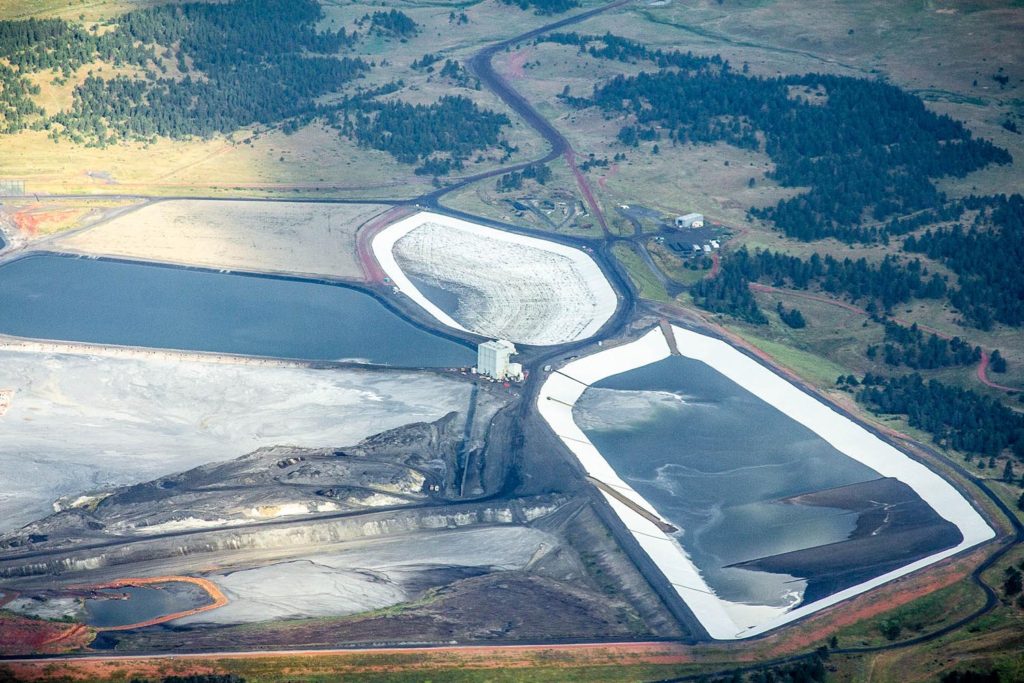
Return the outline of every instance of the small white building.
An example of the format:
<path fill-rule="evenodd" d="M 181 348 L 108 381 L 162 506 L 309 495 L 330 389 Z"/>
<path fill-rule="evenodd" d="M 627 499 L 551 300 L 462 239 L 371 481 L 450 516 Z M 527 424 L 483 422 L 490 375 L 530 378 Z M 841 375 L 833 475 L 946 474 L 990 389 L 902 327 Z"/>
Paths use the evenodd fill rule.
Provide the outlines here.
<path fill-rule="evenodd" d="M 507 378 L 513 381 L 519 382 L 524 380 L 524 371 L 521 364 L 512 362 L 508 364 Z"/>
<path fill-rule="evenodd" d="M 703 214 L 697 213 L 690 213 L 685 215 L 679 216 L 675 219 L 675 226 L 678 229 L 693 228 L 700 228 L 704 227 L 704 218 Z"/>
<path fill-rule="evenodd" d="M 518 353 L 511 341 L 503 340 L 495 340 L 482 343 L 478 347 L 478 353 L 477 372 L 497 380 L 503 380 L 510 375 L 510 356 Z M 519 372 L 521 375 L 521 366 Z"/>

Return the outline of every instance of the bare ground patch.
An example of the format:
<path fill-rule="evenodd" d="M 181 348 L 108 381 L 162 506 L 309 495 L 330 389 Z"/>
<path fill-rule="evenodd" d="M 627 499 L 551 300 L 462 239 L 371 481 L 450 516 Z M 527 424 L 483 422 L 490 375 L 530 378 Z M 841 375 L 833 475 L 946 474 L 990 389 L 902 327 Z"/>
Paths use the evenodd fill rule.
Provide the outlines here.
<path fill-rule="evenodd" d="M 360 225 L 384 210 L 384 206 L 372 204 L 351 205 L 280 202 L 181 200 L 154 203 L 84 232 L 59 241 L 56 246 L 62 250 L 220 268 L 297 273 L 356 279 L 363 277 L 355 251 L 355 234 Z"/>

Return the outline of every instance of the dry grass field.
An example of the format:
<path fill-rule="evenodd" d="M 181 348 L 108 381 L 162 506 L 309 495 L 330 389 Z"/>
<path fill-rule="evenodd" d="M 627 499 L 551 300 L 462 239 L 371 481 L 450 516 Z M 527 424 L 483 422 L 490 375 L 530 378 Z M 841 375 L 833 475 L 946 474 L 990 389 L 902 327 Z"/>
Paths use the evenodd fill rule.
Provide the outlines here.
<path fill-rule="evenodd" d="M 411 168 L 401 165 L 381 151 L 360 149 L 331 131 L 315 124 L 288 136 L 278 131 L 236 133 L 229 138 L 217 137 L 210 140 L 176 141 L 162 139 L 153 144 L 126 143 L 102 149 L 64 142 L 55 143 L 42 132 L 26 131 L 3 139 L 4 153 L 0 158 L 0 178 L 24 178 L 29 192 L 64 194 L 136 194 L 177 196 L 360 196 L 411 197 L 430 188 L 429 178 L 413 176 Z"/>
<path fill-rule="evenodd" d="M 346 196 L 410 198 L 431 190 L 431 177 L 415 175 L 413 165 L 399 163 L 385 152 L 362 148 L 315 122 L 288 136 L 276 130 L 251 129 L 209 139 L 159 140 L 153 144 L 123 143 L 102 149 L 63 141 L 55 143 L 43 132 L 27 131 L 3 137 L 4 154 L 0 158 L 0 178 L 24 179 L 30 193 L 133 193 L 153 195 L 276 196 Z M 417 35 L 402 40 L 365 35 L 352 54 L 379 65 L 357 84 L 365 89 L 402 80 L 403 86 L 390 97 L 413 103 L 432 103 L 445 94 L 463 94 L 482 107 L 506 113 L 512 121 L 504 136 L 515 150 L 505 163 L 514 163 L 541 156 L 546 150 L 543 141 L 490 91 L 475 89 L 471 78 L 466 88 L 434 73 L 412 69 L 411 64 L 427 53 L 442 54 L 444 59 L 467 60 L 480 46 L 544 23 L 545 18 L 489 1 L 470 6 L 405 4 L 398 5 L 422 27 Z M 143 3 L 31 0 L 27 2 L 1 0 L 0 19 L 58 17 L 88 25 L 112 18 Z M 92 71 L 102 77 L 135 73 L 129 69 L 91 63 L 78 69 L 67 82 L 57 82 L 55 72 L 34 73 L 30 80 L 42 89 L 35 101 L 51 115 L 71 107 L 73 89 Z M 325 3 L 324 29 L 354 28 L 356 20 L 379 6 L 362 2 L 345 4 Z M 505 151 L 496 148 L 482 151 L 481 158 L 472 160 L 461 173 L 471 174 L 498 166 Z M 453 7 L 466 14 L 470 22 L 456 25 L 448 18 Z M 172 78 L 177 75 L 173 60 L 164 60 Z M 506 21 L 513 10 L 517 16 L 514 25 Z M 335 96 L 322 100 L 328 105 Z"/>

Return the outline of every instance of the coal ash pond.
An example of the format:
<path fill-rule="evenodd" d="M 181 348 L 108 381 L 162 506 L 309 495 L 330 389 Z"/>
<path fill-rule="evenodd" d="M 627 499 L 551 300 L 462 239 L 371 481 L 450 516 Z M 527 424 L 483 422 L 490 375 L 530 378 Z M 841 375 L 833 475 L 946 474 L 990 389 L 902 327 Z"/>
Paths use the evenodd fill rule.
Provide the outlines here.
<path fill-rule="evenodd" d="M 806 603 L 961 542 L 957 527 L 942 519 L 909 488 L 844 455 L 815 433 L 700 361 L 682 357 L 672 357 L 596 382 L 577 402 L 573 417 L 612 468 L 668 521 L 680 528 L 676 538 L 719 598 L 735 602 L 783 607 Z"/>
<path fill-rule="evenodd" d="M 129 262 L 43 254 L 14 260 L 0 267 L 0 333 L 29 338 L 261 356 L 307 360 L 350 361 L 405 367 L 468 367 L 475 362 L 475 353 L 466 345 L 419 328 L 365 292 L 341 285 L 282 277 L 257 276 Z"/>

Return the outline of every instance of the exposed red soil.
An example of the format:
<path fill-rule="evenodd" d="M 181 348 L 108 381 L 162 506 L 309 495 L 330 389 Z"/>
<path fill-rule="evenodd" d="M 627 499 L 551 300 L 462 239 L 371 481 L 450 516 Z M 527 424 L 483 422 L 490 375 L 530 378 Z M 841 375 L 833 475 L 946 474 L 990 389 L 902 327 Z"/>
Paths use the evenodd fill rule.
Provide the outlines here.
<path fill-rule="evenodd" d="M 358 231 L 356 240 L 357 255 L 364 274 L 364 280 L 377 283 L 385 282 L 386 276 L 373 254 L 371 244 L 375 235 L 392 223 L 413 213 L 414 209 L 404 206 L 396 206 L 364 224 Z"/>
<path fill-rule="evenodd" d="M 598 178 L 598 184 L 602 190 L 607 190 L 607 180 L 614 176 L 617 172 L 619 168 L 618 164 L 613 164 L 608 167 L 607 172 Z"/>
<path fill-rule="evenodd" d="M 575 161 L 575 152 L 571 147 L 565 150 L 564 156 L 565 160 L 573 174 L 578 186 L 586 201 L 592 214 L 596 217 L 604 233 L 608 235 L 608 226 L 602 211 L 595 197 L 589 184 L 584 175 L 578 168 Z"/>
<path fill-rule="evenodd" d="M 979 551 L 971 555 L 937 564 L 925 571 L 904 577 L 835 606 L 823 610 L 796 627 L 770 637 L 765 642 L 769 645 L 768 654 L 774 657 L 802 650 L 823 643 L 839 629 L 877 617 L 895 608 L 906 604 L 961 581 L 965 581 L 976 564 L 983 559 L 988 551 Z"/>
<path fill-rule="evenodd" d="M 527 55 L 525 49 L 510 53 L 506 61 L 506 74 L 508 78 L 515 79 L 519 79 L 525 77 L 524 63 L 525 64 Z"/>
<path fill-rule="evenodd" d="M 1022 389 L 1010 387 L 993 382 L 987 378 L 987 371 L 990 360 L 989 354 L 983 350 L 981 360 L 977 369 L 977 377 L 982 383 L 991 388 L 1011 392 L 1023 391 Z"/>
<path fill-rule="evenodd" d="M 712 260 L 712 267 L 705 279 L 709 279 L 713 278 L 717 276 L 720 269 L 720 257 L 718 251 L 714 251 L 711 256 Z"/>
<path fill-rule="evenodd" d="M 31 238 L 38 235 L 41 227 L 47 223 L 56 223 L 68 220 L 81 212 L 77 209 L 66 209 L 62 210 L 46 209 L 37 204 L 23 208 L 11 214 L 11 219 L 18 230 L 25 236 Z"/>
<path fill-rule="evenodd" d="M 42 653 L 53 654 L 84 648 L 92 639 L 93 631 L 79 624 L 72 624 L 39 620 L 8 613 L 0 613 L 0 654 L 7 655 L 36 654 Z"/>

